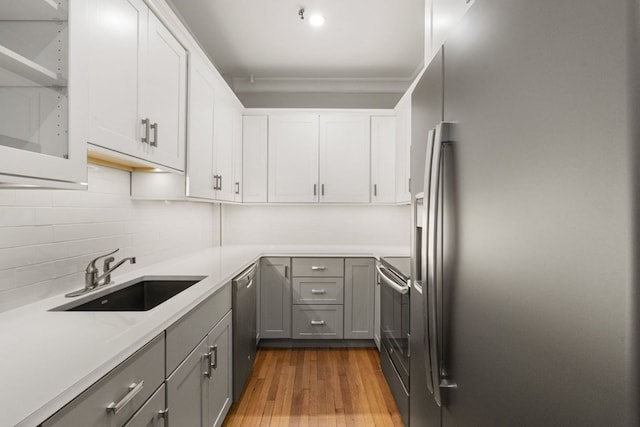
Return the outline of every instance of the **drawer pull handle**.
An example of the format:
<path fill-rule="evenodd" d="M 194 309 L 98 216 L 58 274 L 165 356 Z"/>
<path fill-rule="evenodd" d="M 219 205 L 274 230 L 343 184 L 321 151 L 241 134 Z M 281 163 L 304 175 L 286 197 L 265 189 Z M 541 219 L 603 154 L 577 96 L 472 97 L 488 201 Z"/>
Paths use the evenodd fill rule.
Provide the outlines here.
<path fill-rule="evenodd" d="M 324 325 L 325 323 L 325 321 L 323 320 L 311 320 L 311 325 Z"/>
<path fill-rule="evenodd" d="M 128 393 L 117 403 L 113 402 L 109 404 L 106 408 L 108 413 L 118 414 L 132 399 L 142 391 L 144 383 L 144 381 L 140 381 L 139 383 L 132 383 L 128 388 Z"/>
<path fill-rule="evenodd" d="M 311 270 L 315 271 L 319 271 L 326 270 L 326 267 L 324 266 L 313 266 L 312 265 Z"/>
<path fill-rule="evenodd" d="M 313 294 L 325 294 L 326 292 L 326 290 L 324 289 L 312 289 L 311 292 Z"/>

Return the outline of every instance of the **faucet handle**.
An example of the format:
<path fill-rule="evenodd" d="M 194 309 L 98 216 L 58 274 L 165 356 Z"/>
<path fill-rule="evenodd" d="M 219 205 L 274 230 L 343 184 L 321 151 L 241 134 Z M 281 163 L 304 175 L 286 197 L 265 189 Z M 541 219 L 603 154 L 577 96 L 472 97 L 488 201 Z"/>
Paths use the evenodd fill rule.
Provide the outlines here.
<path fill-rule="evenodd" d="M 119 247 L 118 249 L 106 254 L 98 256 L 89 263 L 86 269 L 86 273 L 90 273 L 95 272 L 97 271 L 96 262 L 100 259 L 114 254 L 119 251 Z"/>

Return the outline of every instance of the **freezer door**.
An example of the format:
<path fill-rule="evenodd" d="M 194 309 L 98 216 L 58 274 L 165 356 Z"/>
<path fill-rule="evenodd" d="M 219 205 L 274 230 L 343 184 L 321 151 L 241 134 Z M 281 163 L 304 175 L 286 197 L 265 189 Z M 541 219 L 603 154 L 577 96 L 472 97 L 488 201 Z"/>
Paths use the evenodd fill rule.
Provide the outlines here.
<path fill-rule="evenodd" d="M 629 417 L 630 408 L 639 404 L 630 397 L 628 382 L 635 377 L 627 351 L 631 346 L 632 246 L 630 132 L 629 121 L 635 119 L 628 109 L 629 17 L 625 1 L 583 1 L 482 0 L 475 3 L 445 45 L 445 120 L 453 121 L 450 152 L 445 152 L 453 171 L 453 206 L 444 205 L 444 221 L 454 225 L 454 238 L 442 237 L 444 252 L 452 258 L 444 275 L 444 366 L 457 385 L 443 411 L 443 427 L 629 426 L 638 424 Z"/>
<path fill-rule="evenodd" d="M 414 209 L 412 221 L 413 235 L 412 247 L 414 251 L 412 261 L 413 287 L 411 291 L 410 328 L 410 425 L 440 426 L 441 411 L 435 400 L 431 371 L 431 354 L 430 350 L 428 285 L 427 280 L 429 267 L 427 261 L 428 226 L 430 190 L 430 178 L 434 137 L 437 124 L 442 120 L 443 60 L 442 52 L 438 52 L 422 76 L 412 96 L 412 183 L 420 182 L 420 189 L 425 192 L 415 197 Z M 414 164 L 420 164 L 419 173 L 413 176 L 415 169 Z M 421 162 L 416 161 L 416 156 L 420 156 Z"/>

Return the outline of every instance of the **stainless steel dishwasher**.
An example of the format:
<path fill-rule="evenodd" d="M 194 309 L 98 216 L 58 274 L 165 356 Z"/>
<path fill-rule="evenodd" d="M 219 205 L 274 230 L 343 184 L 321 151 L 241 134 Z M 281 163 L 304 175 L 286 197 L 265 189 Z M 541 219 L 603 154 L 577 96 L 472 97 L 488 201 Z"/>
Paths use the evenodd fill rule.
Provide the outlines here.
<path fill-rule="evenodd" d="M 232 281 L 232 301 L 233 371 L 233 394 L 234 402 L 238 401 L 241 394 L 252 372 L 257 348 L 256 309 L 257 298 L 256 283 L 257 265 L 252 264 Z"/>

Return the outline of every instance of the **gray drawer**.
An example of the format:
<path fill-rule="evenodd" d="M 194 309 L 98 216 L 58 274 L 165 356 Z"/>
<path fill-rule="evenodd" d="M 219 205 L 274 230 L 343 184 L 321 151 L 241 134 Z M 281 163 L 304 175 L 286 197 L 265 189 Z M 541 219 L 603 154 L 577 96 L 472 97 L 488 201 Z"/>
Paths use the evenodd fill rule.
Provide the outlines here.
<path fill-rule="evenodd" d="M 228 284 L 211 296 L 188 313 L 166 330 L 166 373 L 168 377 L 175 369 L 179 365 L 218 322 L 222 319 L 231 308 L 231 286 Z"/>
<path fill-rule="evenodd" d="M 133 416 L 123 427 L 165 427 L 165 419 L 162 413 L 167 407 L 165 403 L 165 387 L 163 384 L 152 396 Z"/>
<path fill-rule="evenodd" d="M 162 333 L 81 394 L 44 423 L 42 427 L 95 426 L 120 426 L 131 417 L 156 390 L 162 383 L 164 379 L 164 339 Z M 112 401 L 113 405 L 122 404 L 121 408 L 116 414 L 106 408 Z M 138 387 L 131 389 L 134 384 Z"/>
<path fill-rule="evenodd" d="M 293 339 L 343 339 L 343 306 L 339 305 L 295 305 L 293 308 Z"/>
<path fill-rule="evenodd" d="M 308 277 L 304 278 L 293 278 L 293 304 L 343 304 L 344 286 L 344 279 L 340 278 L 323 278 Z"/>
<path fill-rule="evenodd" d="M 292 265 L 293 277 L 344 277 L 344 258 L 293 258 Z"/>

